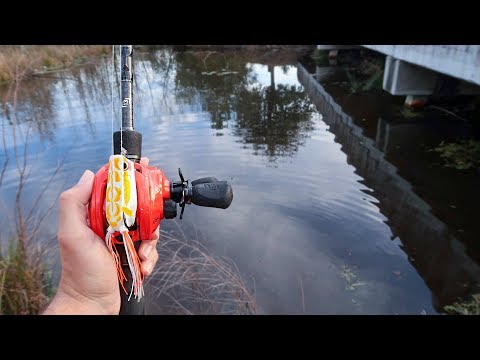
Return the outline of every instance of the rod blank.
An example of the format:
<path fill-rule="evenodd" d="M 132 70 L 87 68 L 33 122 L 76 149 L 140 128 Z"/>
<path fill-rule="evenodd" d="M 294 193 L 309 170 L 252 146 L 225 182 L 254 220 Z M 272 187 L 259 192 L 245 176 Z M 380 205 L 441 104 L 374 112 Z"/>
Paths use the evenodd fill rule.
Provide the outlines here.
<path fill-rule="evenodd" d="M 121 45 L 121 81 L 122 113 L 122 130 L 134 130 L 133 121 L 133 76 L 132 61 L 133 45 Z"/>

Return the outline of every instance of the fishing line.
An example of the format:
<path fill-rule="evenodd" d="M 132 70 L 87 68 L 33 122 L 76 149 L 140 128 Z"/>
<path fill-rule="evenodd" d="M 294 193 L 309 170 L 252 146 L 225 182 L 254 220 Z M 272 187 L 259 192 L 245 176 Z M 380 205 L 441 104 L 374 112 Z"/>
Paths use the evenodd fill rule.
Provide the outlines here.
<path fill-rule="evenodd" d="M 114 132 L 114 89 L 115 69 L 115 65 L 114 61 L 115 57 L 115 45 L 112 45 L 112 73 L 110 86 L 111 88 L 111 133 L 113 134 Z M 114 153 L 114 146 L 113 135 L 112 137 L 112 156 Z"/>
<path fill-rule="evenodd" d="M 120 116 L 120 153 L 121 155 L 124 153 L 123 144 L 123 123 L 122 125 L 123 119 L 123 109 L 122 112 L 122 116 Z M 121 91 L 123 86 L 122 82 L 125 81 L 121 76 L 121 80 L 120 85 L 121 87 L 120 89 Z M 120 64 L 120 69 L 121 75 L 123 70 L 121 67 L 121 63 Z M 122 94 L 122 102 L 121 106 L 123 107 L 123 95 L 125 94 Z M 121 61 L 122 55 L 121 51 L 120 54 L 121 54 L 120 59 L 120 63 Z M 119 50 L 122 51 L 121 49 Z"/>

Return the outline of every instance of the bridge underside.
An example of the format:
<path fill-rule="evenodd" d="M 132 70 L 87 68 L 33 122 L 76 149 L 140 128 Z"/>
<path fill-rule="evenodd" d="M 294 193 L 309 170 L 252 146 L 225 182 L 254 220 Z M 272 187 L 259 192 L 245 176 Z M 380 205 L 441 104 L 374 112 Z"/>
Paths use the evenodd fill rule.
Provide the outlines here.
<path fill-rule="evenodd" d="M 330 50 L 331 57 L 337 55 L 338 51 L 365 48 L 379 52 L 386 55 L 383 83 L 383 89 L 393 95 L 406 96 L 406 106 L 423 106 L 430 95 L 445 96 L 468 95 L 480 95 L 480 45 L 420 45 L 416 46 L 400 45 L 317 45 L 318 50 Z"/>

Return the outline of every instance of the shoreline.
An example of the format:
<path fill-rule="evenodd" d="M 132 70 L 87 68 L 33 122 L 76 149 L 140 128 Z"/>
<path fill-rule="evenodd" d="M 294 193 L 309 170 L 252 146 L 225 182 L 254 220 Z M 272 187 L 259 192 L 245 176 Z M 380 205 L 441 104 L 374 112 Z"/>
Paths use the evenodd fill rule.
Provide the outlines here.
<path fill-rule="evenodd" d="M 79 65 L 85 63 L 92 58 L 107 55 L 110 51 L 111 47 L 106 45 L 60 45 L 56 46 L 52 45 L 0 45 L 0 86 L 4 86 L 23 79 L 44 73 L 57 71 L 65 69 L 75 65 Z"/>

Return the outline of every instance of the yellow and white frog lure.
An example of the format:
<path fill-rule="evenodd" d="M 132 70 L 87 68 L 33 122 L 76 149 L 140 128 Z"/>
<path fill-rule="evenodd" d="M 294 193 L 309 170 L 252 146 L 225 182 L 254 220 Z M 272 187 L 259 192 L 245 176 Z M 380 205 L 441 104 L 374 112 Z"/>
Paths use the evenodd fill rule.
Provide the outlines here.
<path fill-rule="evenodd" d="M 135 219 L 137 208 L 137 192 L 136 187 L 134 163 L 122 155 L 111 155 L 109 159 L 108 179 L 107 180 L 105 208 L 106 219 L 109 226 L 107 230 L 105 241 L 107 246 L 113 257 L 116 265 L 119 281 L 124 291 L 127 293 L 123 283 L 127 279 L 123 271 L 119 253 L 113 240 L 116 234 L 121 234 L 129 267 L 132 275 L 132 286 L 129 296 L 129 301 L 133 293 L 138 302 L 144 296 L 143 281 L 143 275 L 141 269 L 141 262 L 134 247 L 134 244 L 127 229 L 135 223 Z"/>

